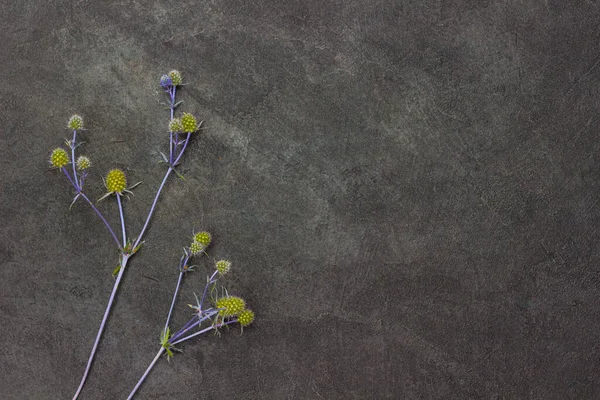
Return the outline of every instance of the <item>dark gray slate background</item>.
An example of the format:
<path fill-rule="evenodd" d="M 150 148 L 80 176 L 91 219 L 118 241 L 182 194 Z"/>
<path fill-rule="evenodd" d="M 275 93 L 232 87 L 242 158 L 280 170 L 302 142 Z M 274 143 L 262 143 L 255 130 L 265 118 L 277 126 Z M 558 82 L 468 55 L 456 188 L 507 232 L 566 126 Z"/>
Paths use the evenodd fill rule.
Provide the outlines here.
<path fill-rule="evenodd" d="M 167 98 L 157 84 L 161 74 L 177 67 L 189 85 L 181 90 L 182 110 L 201 116 L 207 129 L 193 140 L 180 170 L 188 180 L 169 180 L 143 247 L 129 265 L 82 399 L 124 399 L 158 349 L 158 338 L 176 281 L 176 263 L 193 230 L 209 229 L 215 242 L 195 273 L 187 275 L 174 318 L 175 327 L 188 320 L 193 293 L 200 291 L 213 259 L 230 258 L 235 268 L 226 281 L 232 292 L 243 295 L 257 312 L 257 322 L 240 336 L 238 329 L 186 343 L 172 362 L 161 360 L 139 393 L 139 399 L 592 399 L 600 398 L 599 219 L 600 1 L 356 1 L 25 1 L 0 2 L 1 234 L 0 261 L 0 398 L 5 399 L 70 399 L 76 389 L 112 287 L 118 253 L 104 227 L 84 202 L 68 209 L 73 194 L 63 176 L 47 167 L 49 152 L 67 137 L 66 121 L 73 112 L 85 116 L 84 151 L 94 163 L 87 191 L 95 200 L 103 194 L 101 178 L 113 166 L 125 169 L 131 182 L 144 181 L 124 208 L 130 232 L 137 235 L 165 169 L 156 154 L 166 149 L 168 113 L 159 103 Z M 115 227 L 119 221 L 115 199 L 99 204 Z"/>

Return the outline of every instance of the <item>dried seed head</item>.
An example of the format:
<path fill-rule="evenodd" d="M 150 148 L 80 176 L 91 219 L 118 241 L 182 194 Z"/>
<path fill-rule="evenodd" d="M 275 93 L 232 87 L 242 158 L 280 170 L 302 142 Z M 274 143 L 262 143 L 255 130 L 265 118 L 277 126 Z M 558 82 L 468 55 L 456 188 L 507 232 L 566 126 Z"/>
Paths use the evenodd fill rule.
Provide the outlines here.
<path fill-rule="evenodd" d="M 194 132 L 198 129 L 197 122 L 196 118 L 192 115 L 188 113 L 184 113 L 182 117 L 181 118 L 182 130 L 183 132 L 187 132 L 189 133 Z"/>
<path fill-rule="evenodd" d="M 126 183 L 127 183 L 125 175 L 123 171 L 119 169 L 114 169 L 109 171 L 107 175 L 105 180 L 106 186 L 110 194 L 111 193 L 119 193 L 123 192 L 126 188 Z"/>
<path fill-rule="evenodd" d="M 91 167 L 91 162 L 88 157 L 84 156 L 79 156 L 76 163 L 78 171 L 79 170 L 85 170 Z"/>
<path fill-rule="evenodd" d="M 82 129 L 83 127 L 83 120 L 81 116 L 77 115 L 72 115 L 74 116 L 71 116 L 68 122 L 68 128 L 71 129 L 75 130 Z"/>
<path fill-rule="evenodd" d="M 50 164 L 54 167 L 58 168 L 62 168 L 63 167 L 69 163 L 69 158 L 68 154 L 64 149 L 60 148 L 57 148 L 52 151 L 50 159 Z"/>

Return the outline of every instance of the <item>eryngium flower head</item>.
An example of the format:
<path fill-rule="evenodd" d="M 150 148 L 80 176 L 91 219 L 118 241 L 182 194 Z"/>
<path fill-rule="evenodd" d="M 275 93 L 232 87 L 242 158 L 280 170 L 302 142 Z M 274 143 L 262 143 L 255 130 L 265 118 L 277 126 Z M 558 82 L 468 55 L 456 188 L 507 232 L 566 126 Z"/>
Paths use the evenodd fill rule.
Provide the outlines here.
<path fill-rule="evenodd" d="M 249 325 L 254 321 L 255 317 L 255 315 L 253 311 L 249 309 L 245 309 L 239 313 L 238 317 L 238 321 L 242 327 L 245 327 Z"/>
<path fill-rule="evenodd" d="M 207 247 L 211 243 L 212 237 L 210 233 L 205 231 L 201 231 L 203 232 L 199 232 L 194 235 L 194 241 L 199 243 L 205 247 Z"/>
<path fill-rule="evenodd" d="M 196 118 L 192 115 L 188 113 L 183 113 L 183 115 L 181 118 L 181 123 L 183 128 L 182 131 L 185 132 L 191 133 L 196 131 L 198 127 L 197 126 L 197 122 Z"/>
<path fill-rule="evenodd" d="M 85 170 L 91 167 L 91 162 L 88 157 L 84 156 L 79 156 L 76 163 L 78 171 L 79 170 Z"/>
<path fill-rule="evenodd" d="M 190 251 L 194 257 L 200 254 L 204 251 L 205 247 L 200 243 L 196 241 L 194 241 L 190 246 Z"/>
<path fill-rule="evenodd" d="M 160 81 L 160 86 L 164 89 L 168 89 L 172 84 L 172 80 L 170 76 L 165 74 L 161 76 Z"/>
<path fill-rule="evenodd" d="M 171 79 L 173 87 L 174 86 L 176 86 L 181 85 L 182 81 L 182 76 L 180 72 L 176 70 L 171 70 L 168 75 Z"/>
<path fill-rule="evenodd" d="M 217 270 L 221 275 L 225 275 L 230 270 L 231 266 L 231 262 L 227 260 L 221 260 L 215 263 L 217 264 L 215 265 Z"/>
<path fill-rule="evenodd" d="M 107 188 L 110 193 L 122 193 L 126 188 L 126 183 L 127 183 L 125 175 L 123 171 L 119 169 L 114 169 L 109 171 L 106 177 L 105 182 Z"/>
<path fill-rule="evenodd" d="M 180 119 L 172 119 L 169 123 L 169 131 L 175 133 L 179 133 L 183 132 L 183 128 L 182 123 Z"/>
<path fill-rule="evenodd" d="M 74 116 L 71 116 L 68 122 L 68 128 L 74 130 L 82 129 L 83 127 L 83 120 L 81 116 L 77 115 L 72 115 Z"/>
<path fill-rule="evenodd" d="M 242 312 L 245 308 L 245 302 L 242 298 L 234 296 L 227 296 L 219 298 L 216 302 L 216 308 L 221 309 L 218 314 L 224 317 L 230 317 L 235 316 Z"/>
<path fill-rule="evenodd" d="M 54 167 L 58 168 L 62 168 L 63 167 L 69 163 L 69 158 L 68 154 L 64 149 L 60 148 L 57 148 L 52 151 L 50 158 L 50 164 Z"/>

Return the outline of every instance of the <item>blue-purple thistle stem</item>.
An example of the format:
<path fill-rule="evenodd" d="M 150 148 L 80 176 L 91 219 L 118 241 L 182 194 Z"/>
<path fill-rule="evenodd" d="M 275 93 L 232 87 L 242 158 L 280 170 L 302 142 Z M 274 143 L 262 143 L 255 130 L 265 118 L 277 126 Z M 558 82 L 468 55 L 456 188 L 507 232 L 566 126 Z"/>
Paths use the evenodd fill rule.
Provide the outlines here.
<path fill-rule="evenodd" d="M 120 216 L 122 231 L 123 248 L 124 247 L 126 247 L 127 243 L 126 232 L 124 218 L 123 209 L 121 199 L 121 195 L 120 193 L 116 193 L 116 194 Z"/>

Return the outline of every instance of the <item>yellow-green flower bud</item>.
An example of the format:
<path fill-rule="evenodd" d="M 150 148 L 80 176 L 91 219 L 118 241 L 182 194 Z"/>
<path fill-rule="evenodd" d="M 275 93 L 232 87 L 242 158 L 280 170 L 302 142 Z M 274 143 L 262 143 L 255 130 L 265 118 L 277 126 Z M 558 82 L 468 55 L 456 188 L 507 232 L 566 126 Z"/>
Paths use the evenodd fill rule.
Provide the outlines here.
<path fill-rule="evenodd" d="M 83 156 L 79 156 L 76 163 L 78 171 L 79 170 L 85 170 L 91 167 L 91 162 L 88 157 Z"/>
<path fill-rule="evenodd" d="M 205 247 L 200 243 L 196 241 L 194 241 L 190 246 L 190 251 L 194 257 L 200 254 L 204 251 Z"/>
<path fill-rule="evenodd" d="M 83 120 L 81 116 L 77 115 L 72 115 L 74 116 L 71 116 L 68 122 L 68 128 L 71 129 L 75 130 L 82 129 L 83 127 Z"/>
<path fill-rule="evenodd" d="M 176 70 L 171 70 L 168 75 L 171 79 L 173 87 L 174 86 L 176 86 L 181 85 L 182 81 L 182 76 L 180 72 Z"/>
<path fill-rule="evenodd" d="M 242 327 L 245 327 L 249 325 L 254 321 L 255 317 L 255 315 L 253 311 L 249 309 L 244 309 L 246 310 L 241 311 L 238 316 L 238 321 Z"/>
<path fill-rule="evenodd" d="M 119 193 L 123 192 L 126 188 L 126 183 L 127 183 L 125 175 L 123 171 L 119 169 L 114 169 L 109 171 L 106 177 L 105 182 L 107 188 L 110 193 Z"/>
<path fill-rule="evenodd" d="M 245 308 L 245 302 L 242 298 L 234 296 L 228 296 L 220 298 L 216 301 L 216 308 L 221 309 L 218 314 L 224 317 L 228 317 L 235 316 L 242 312 Z"/>
<path fill-rule="evenodd" d="M 187 133 L 188 132 L 195 132 L 197 129 L 197 122 L 196 118 L 192 115 L 188 113 L 184 113 L 182 117 L 181 116 L 182 131 Z"/>
<path fill-rule="evenodd" d="M 64 149 L 60 148 L 57 148 L 52 151 L 50 159 L 50 162 L 52 166 L 57 168 L 61 168 L 68 164 L 69 162 L 69 158 L 68 154 Z"/>
<path fill-rule="evenodd" d="M 203 232 L 196 233 L 194 236 L 194 241 L 199 243 L 206 248 L 211 243 L 212 237 L 210 233 L 205 231 L 201 231 Z"/>
<path fill-rule="evenodd" d="M 218 272 L 222 275 L 225 275 L 230 270 L 231 266 L 231 262 L 227 260 L 221 260 L 217 262 L 216 263 L 216 268 Z"/>
<path fill-rule="evenodd" d="M 180 119 L 172 119 L 169 123 L 169 131 L 175 133 L 179 133 L 183 132 L 183 128 L 182 123 Z"/>

